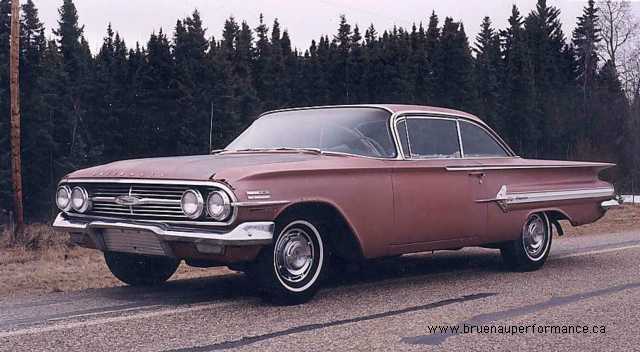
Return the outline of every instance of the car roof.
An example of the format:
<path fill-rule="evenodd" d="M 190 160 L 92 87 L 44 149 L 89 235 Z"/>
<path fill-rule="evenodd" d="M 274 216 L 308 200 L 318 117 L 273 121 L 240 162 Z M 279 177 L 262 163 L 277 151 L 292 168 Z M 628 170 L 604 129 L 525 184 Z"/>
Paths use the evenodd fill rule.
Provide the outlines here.
<path fill-rule="evenodd" d="M 351 105 L 334 105 L 314 106 L 290 108 L 268 111 L 260 115 L 261 116 L 277 112 L 314 109 L 331 108 L 351 108 L 358 107 L 383 109 L 393 113 L 401 114 L 404 113 L 420 113 L 440 115 L 445 115 L 461 117 L 481 124 L 486 127 L 486 123 L 476 116 L 466 112 L 458 110 L 440 107 L 419 105 L 397 104 L 353 104 Z"/>

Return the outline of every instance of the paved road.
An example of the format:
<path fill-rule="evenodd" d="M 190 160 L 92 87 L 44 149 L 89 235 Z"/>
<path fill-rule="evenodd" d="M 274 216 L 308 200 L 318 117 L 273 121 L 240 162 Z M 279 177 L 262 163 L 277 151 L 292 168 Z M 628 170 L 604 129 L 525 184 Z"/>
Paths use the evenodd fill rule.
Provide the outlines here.
<path fill-rule="evenodd" d="M 290 307 L 278 307 L 261 302 L 242 274 L 172 282 L 162 288 L 142 289 L 123 287 L 54 294 L 0 301 L 0 350 L 5 351 L 209 351 L 226 349 L 287 351 L 364 350 L 479 350 L 637 350 L 640 345 L 640 233 L 622 233 L 555 239 L 552 254 L 543 270 L 530 273 L 513 273 L 504 270 L 497 251 L 480 249 L 414 255 L 372 263 L 365 270 L 349 273 L 320 291 L 315 300 L 305 305 Z M 429 331 L 435 325 L 493 329 L 489 333 L 440 332 Z M 527 330 L 507 335 L 498 330 L 518 325 Z"/>

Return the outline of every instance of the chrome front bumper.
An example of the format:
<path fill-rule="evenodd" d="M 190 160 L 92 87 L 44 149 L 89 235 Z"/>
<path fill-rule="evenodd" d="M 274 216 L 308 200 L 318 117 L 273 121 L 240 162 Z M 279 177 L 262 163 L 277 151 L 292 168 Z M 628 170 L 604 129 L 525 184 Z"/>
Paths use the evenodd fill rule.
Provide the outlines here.
<path fill-rule="evenodd" d="M 99 220 L 68 218 L 60 212 L 52 224 L 55 229 L 71 233 L 74 239 L 73 233 L 87 235 L 100 250 L 108 250 L 130 252 L 143 254 L 172 255 L 169 243 L 174 242 L 184 242 L 193 243 L 199 252 L 211 254 L 223 254 L 225 247 L 267 245 L 272 243 L 275 226 L 274 222 L 249 222 L 241 223 L 231 230 L 223 231 L 174 227 L 159 223 L 153 223 L 119 220 Z"/>

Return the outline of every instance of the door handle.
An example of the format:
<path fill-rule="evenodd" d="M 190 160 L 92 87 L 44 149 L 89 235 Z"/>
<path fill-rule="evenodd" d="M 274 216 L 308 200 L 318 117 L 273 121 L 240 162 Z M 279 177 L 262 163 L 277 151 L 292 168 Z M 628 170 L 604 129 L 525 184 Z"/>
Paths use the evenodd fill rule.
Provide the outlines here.
<path fill-rule="evenodd" d="M 478 172 L 469 172 L 468 175 L 471 176 L 477 177 L 478 179 L 479 184 L 482 184 L 483 182 L 483 178 L 485 177 L 485 173 L 481 171 L 476 171 Z"/>

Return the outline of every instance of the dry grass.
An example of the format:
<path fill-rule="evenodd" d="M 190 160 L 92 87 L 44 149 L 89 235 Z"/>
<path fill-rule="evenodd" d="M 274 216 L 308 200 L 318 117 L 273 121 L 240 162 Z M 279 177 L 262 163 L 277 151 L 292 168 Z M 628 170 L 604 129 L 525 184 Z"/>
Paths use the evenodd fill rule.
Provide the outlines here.
<path fill-rule="evenodd" d="M 50 292 L 71 291 L 89 288 L 109 287 L 123 285 L 117 279 L 113 278 L 105 264 L 102 255 L 99 251 L 81 248 L 70 244 L 68 234 L 55 231 L 48 225 L 30 225 L 26 229 L 24 239 L 18 243 L 10 243 L 8 233 L 0 234 L 0 297 L 28 294 L 38 294 Z M 640 230 L 640 206 L 628 205 L 621 209 L 609 211 L 604 218 L 593 224 L 573 228 L 567 223 L 562 224 L 566 233 L 571 236 L 595 233 L 609 233 L 636 230 Z M 171 280 L 215 275 L 231 272 L 224 268 L 202 269 L 182 265 Z"/>
<path fill-rule="evenodd" d="M 566 235 L 580 235 L 598 233 L 607 234 L 627 231 L 640 230 L 640 205 L 625 204 L 623 208 L 608 211 L 603 218 L 594 223 L 577 227 L 572 227 L 567 221 L 563 221 L 563 228 Z"/>
<path fill-rule="evenodd" d="M 0 297 L 53 292 L 73 291 L 82 289 L 119 286 L 123 284 L 112 276 L 105 263 L 101 252 L 94 250 L 82 248 L 70 244 L 68 234 L 55 231 L 48 225 L 29 225 L 25 230 L 24 239 L 18 243 L 11 243 L 7 232 L 0 235 Z M 181 265 L 178 271 L 171 280 L 208 276 L 231 272 L 224 268 L 202 269 Z"/>

